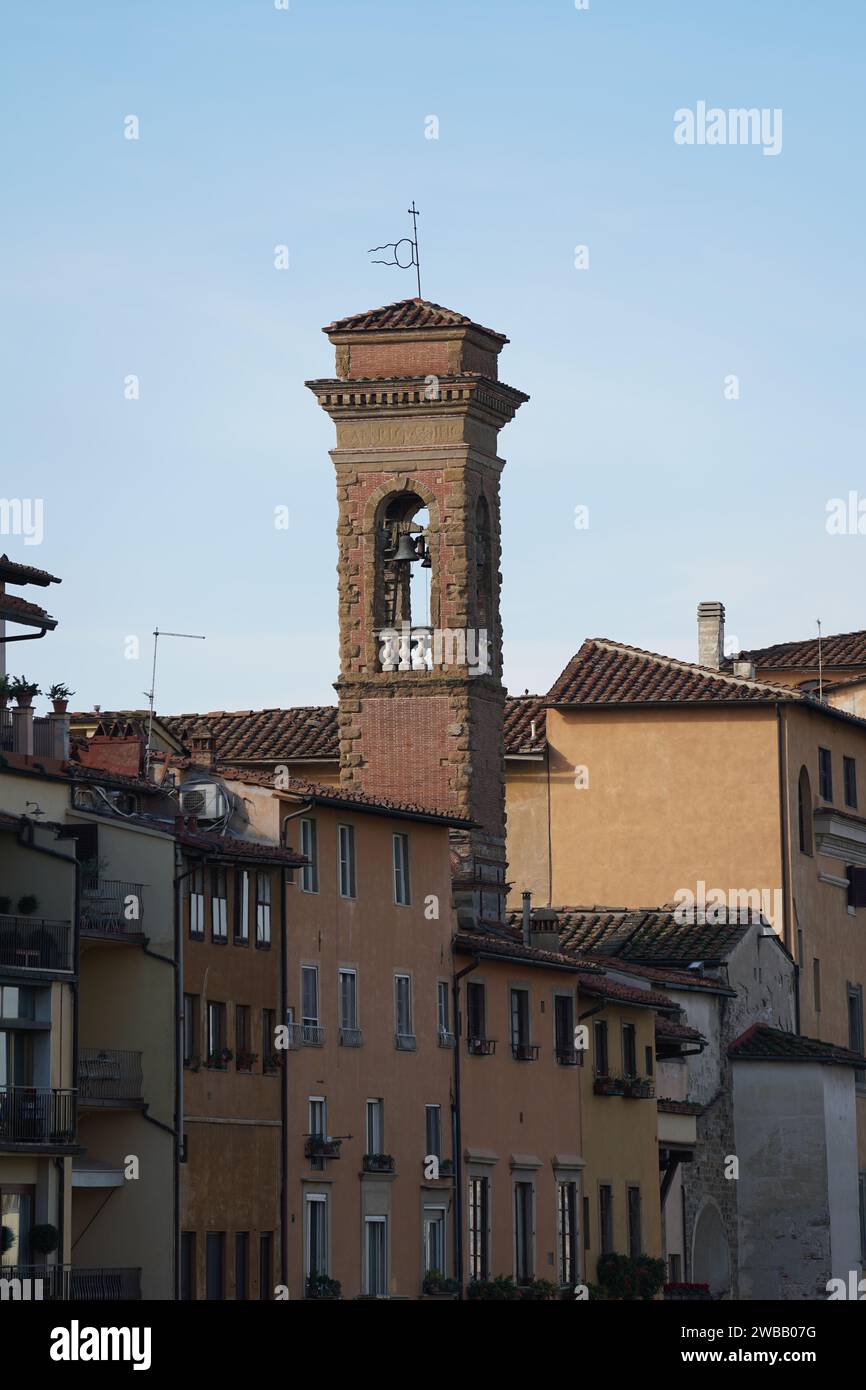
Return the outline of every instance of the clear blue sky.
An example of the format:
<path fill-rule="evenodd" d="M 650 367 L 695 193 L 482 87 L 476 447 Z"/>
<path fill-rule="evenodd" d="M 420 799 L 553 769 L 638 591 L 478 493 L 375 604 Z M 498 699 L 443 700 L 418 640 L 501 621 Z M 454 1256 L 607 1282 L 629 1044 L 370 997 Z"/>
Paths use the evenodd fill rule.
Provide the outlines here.
<path fill-rule="evenodd" d="M 592 0 L 584 13 L 567 0 L 492 3 L 292 0 L 287 13 L 268 0 L 160 0 L 42 5 L 16 0 L 5 8 L 2 65 L 4 495 L 45 498 L 45 541 L 38 547 L 0 536 L 9 552 L 64 577 L 48 598 L 61 626 L 41 643 L 9 648 L 12 670 L 75 687 L 74 707 L 141 707 L 149 683 L 152 628 L 206 633 L 206 643 L 164 643 L 156 702 L 163 713 L 332 701 L 337 656 L 332 427 L 302 382 L 333 369 L 323 323 L 415 293 L 410 273 L 369 264 L 366 248 L 406 233 L 411 198 L 419 205 L 424 295 L 509 334 L 501 376 L 533 397 L 503 434 L 504 621 L 508 688 L 544 690 L 588 634 L 694 658 L 697 601 L 720 598 L 742 646 L 809 636 L 819 616 L 827 633 L 863 627 L 866 537 L 826 534 L 826 501 L 857 489 L 864 498 L 864 121 L 866 8 L 860 0 L 700 0 Z M 783 152 L 775 158 L 754 147 L 680 147 L 673 142 L 674 110 L 707 104 L 783 109 Z M 290 247 L 290 270 L 273 269 L 274 245 Z M 140 377 L 141 400 L 124 400 L 124 377 Z M 273 507 L 290 506 L 289 531 L 274 529 Z M 577 243 L 590 246 L 590 269 L 573 268 Z M 724 400 L 726 375 L 740 377 L 740 400 Z M 590 529 L 573 528 L 576 505 L 590 506 Z M 141 637 L 141 660 L 124 659 L 127 636 Z M 140 140 L 122 138 L 127 115 L 140 118 Z M 439 117 L 439 140 L 424 139 L 426 116 Z"/>

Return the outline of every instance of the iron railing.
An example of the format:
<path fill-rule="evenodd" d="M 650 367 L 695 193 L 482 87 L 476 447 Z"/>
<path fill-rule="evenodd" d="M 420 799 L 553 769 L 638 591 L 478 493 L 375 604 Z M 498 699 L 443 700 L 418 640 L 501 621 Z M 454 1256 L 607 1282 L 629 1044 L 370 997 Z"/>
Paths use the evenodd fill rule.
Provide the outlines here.
<path fill-rule="evenodd" d="M 121 1101 L 141 1101 L 143 1097 L 142 1055 L 140 1051 L 109 1049 L 81 1048 L 79 1056 L 79 1095 L 82 1102 L 97 1103 L 107 1103 Z"/>
<path fill-rule="evenodd" d="M 33 748 L 34 756 L 47 757 L 51 758 L 54 754 L 54 744 L 52 722 L 47 718 L 33 718 Z"/>
<path fill-rule="evenodd" d="M 12 710 L 4 708 L 0 710 L 0 752 L 13 751 L 14 743 L 13 720 Z"/>
<path fill-rule="evenodd" d="M 4 914 L 0 916 L 0 967 L 56 971 L 68 971 L 72 969 L 71 949 L 72 943 L 69 921 L 54 920 Z"/>
<path fill-rule="evenodd" d="M 339 1041 L 342 1046 L 355 1048 L 363 1046 L 363 1034 L 361 1029 L 356 1027 L 340 1027 L 339 1032 Z"/>
<path fill-rule="evenodd" d="M 88 876 L 82 881 L 80 919 L 82 933 L 86 934 L 120 938 L 141 936 L 143 932 L 143 885 L 127 881 L 112 880 Z"/>
<path fill-rule="evenodd" d="M 76 1125 L 76 1091 L 69 1089 L 54 1089 L 15 1086 L 0 1088 L 0 1143 L 61 1145 L 74 1143 Z"/>
<path fill-rule="evenodd" d="M 30 1301 L 114 1301 L 141 1300 L 141 1268 L 83 1268 L 72 1266 L 43 1264 L 39 1265 L 0 1265 L 0 1299 Z M 13 1287 L 5 1291 L 3 1285 L 7 1280 Z"/>
<path fill-rule="evenodd" d="M 294 1023 L 288 1025 L 289 1035 L 289 1045 L 292 1049 L 304 1046 L 323 1046 L 326 1039 L 326 1031 L 325 1026 L 308 1022 Z"/>

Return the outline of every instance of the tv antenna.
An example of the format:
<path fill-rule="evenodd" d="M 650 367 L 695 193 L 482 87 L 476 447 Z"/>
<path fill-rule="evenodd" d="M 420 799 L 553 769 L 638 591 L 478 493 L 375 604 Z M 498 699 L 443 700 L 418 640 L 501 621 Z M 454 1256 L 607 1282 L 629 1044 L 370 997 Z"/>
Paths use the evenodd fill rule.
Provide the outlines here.
<path fill-rule="evenodd" d="M 148 696 L 149 704 L 148 730 L 145 760 L 145 777 L 149 777 L 152 741 L 152 731 L 154 712 L 156 670 L 159 638 L 164 637 L 182 638 L 192 640 L 206 640 L 203 635 L 171 632 L 161 632 L 157 627 L 154 632 L 152 675 L 151 689 L 144 693 Z"/>

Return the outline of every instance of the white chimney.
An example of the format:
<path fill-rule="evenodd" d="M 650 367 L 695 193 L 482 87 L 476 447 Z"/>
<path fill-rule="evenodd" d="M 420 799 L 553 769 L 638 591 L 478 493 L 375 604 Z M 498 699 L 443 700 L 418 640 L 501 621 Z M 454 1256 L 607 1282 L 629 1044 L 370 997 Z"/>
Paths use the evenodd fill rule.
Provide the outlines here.
<path fill-rule="evenodd" d="M 725 610 L 722 602 L 699 602 L 698 609 L 698 665 L 713 669 L 720 669 L 724 655 L 724 632 Z"/>

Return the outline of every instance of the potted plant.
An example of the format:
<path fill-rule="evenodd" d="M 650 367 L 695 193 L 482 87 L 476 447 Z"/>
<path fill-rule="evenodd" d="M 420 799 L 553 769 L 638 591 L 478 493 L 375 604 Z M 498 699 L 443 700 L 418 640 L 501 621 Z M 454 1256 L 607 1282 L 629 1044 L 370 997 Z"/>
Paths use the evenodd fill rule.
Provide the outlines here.
<path fill-rule="evenodd" d="M 48 697 L 52 700 L 55 713 L 65 713 L 67 710 L 69 699 L 76 693 L 63 683 L 55 683 L 50 686 L 47 692 Z"/>
<path fill-rule="evenodd" d="M 664 1284 L 665 1270 L 664 1261 L 644 1255 L 632 1257 L 613 1252 L 600 1255 L 597 1266 L 597 1279 L 606 1291 L 609 1298 L 627 1300 L 650 1300 L 656 1297 Z"/>
<path fill-rule="evenodd" d="M 710 1301 L 712 1296 L 709 1283 L 666 1283 L 663 1287 L 663 1296 L 665 1300 L 676 1301 Z"/>
<path fill-rule="evenodd" d="M 342 1298 L 341 1282 L 321 1273 L 309 1277 L 306 1282 L 305 1297 L 309 1299 L 324 1299 L 334 1300 Z"/>
<path fill-rule="evenodd" d="M 249 1072 L 258 1059 L 258 1053 L 247 1051 L 242 1051 L 237 1054 L 236 1066 L 238 1071 Z"/>
<path fill-rule="evenodd" d="M 471 1281 L 467 1288 L 467 1298 L 474 1301 L 517 1301 L 520 1297 L 520 1290 L 511 1276 L 499 1275 L 492 1279 Z"/>
<path fill-rule="evenodd" d="M 34 895 L 28 894 L 20 897 L 17 904 L 18 915 L 27 916 L 33 915 L 39 908 L 39 901 Z"/>
<path fill-rule="evenodd" d="M 387 1173 L 393 1172 L 395 1168 L 395 1160 L 393 1156 L 388 1154 L 372 1153 L 364 1154 L 362 1162 L 364 1171 L 370 1172 Z"/>
<path fill-rule="evenodd" d="M 198 1056 L 194 1056 L 189 1059 L 187 1063 L 188 1069 L 194 1072 L 200 1071 L 201 1067 L 201 1058 Z"/>
<path fill-rule="evenodd" d="M 12 678 L 9 688 L 9 692 L 16 701 L 17 705 L 22 708 L 31 706 L 33 698 L 41 693 L 40 687 L 36 683 L 28 681 L 23 675 Z"/>
<path fill-rule="evenodd" d="M 520 1287 L 520 1296 L 523 1301 L 550 1301 L 559 1297 L 559 1287 L 555 1283 L 542 1279 L 536 1279 Z"/>
<path fill-rule="evenodd" d="M 459 1291 L 459 1282 L 455 1279 L 444 1276 L 440 1271 L 435 1269 L 427 1272 L 424 1278 L 422 1286 L 422 1299 L 455 1300 Z"/>
<path fill-rule="evenodd" d="M 624 1094 L 624 1084 L 621 1078 L 606 1076 L 596 1076 L 594 1080 L 593 1087 L 595 1094 L 610 1096 L 620 1096 Z"/>
<path fill-rule="evenodd" d="M 30 1248 L 36 1255 L 46 1256 L 56 1251 L 60 1239 L 58 1229 L 50 1224 L 33 1225 L 30 1234 Z"/>
<path fill-rule="evenodd" d="M 280 1055 L 276 1053 L 264 1055 L 263 1068 L 265 1073 L 273 1075 L 279 1071 L 282 1060 Z"/>
<path fill-rule="evenodd" d="M 228 1048 L 223 1048 L 211 1052 L 208 1059 L 208 1066 L 213 1069 L 226 1070 L 229 1062 L 233 1059 L 233 1052 Z"/>
<path fill-rule="evenodd" d="M 12 1228 L 4 1225 L 0 1227 L 0 1255 L 6 1254 L 16 1242 L 16 1234 Z"/>
<path fill-rule="evenodd" d="M 8 675 L 4 674 L 0 674 L 0 709 L 5 709 L 12 693 L 11 688 L 11 681 Z"/>

